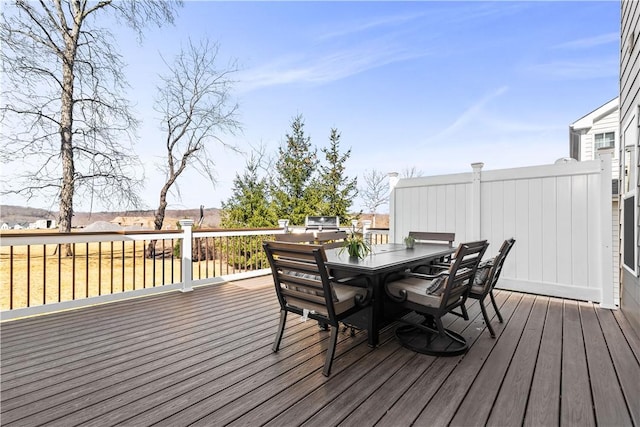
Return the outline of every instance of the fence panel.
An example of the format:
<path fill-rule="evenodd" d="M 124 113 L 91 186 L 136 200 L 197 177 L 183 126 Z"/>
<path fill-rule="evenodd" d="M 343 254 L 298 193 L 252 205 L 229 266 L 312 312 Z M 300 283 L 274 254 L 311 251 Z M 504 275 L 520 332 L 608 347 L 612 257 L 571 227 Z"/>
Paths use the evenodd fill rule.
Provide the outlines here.
<path fill-rule="evenodd" d="M 611 187 L 610 151 L 602 150 L 600 160 L 490 171 L 481 171 L 482 164 L 473 164 L 474 172 L 444 176 L 400 179 L 391 194 L 390 229 L 391 240 L 398 243 L 411 231 L 439 231 L 456 233 L 456 243 L 483 238 L 491 242 L 486 256 L 495 256 L 505 238 L 515 237 L 516 244 L 504 268 L 499 286 L 512 290 L 594 301 L 611 306 L 618 286 L 613 284 L 614 271 L 603 271 L 602 257 L 612 257 L 611 240 L 603 241 L 603 227 L 610 231 L 612 198 L 603 190 L 605 185 Z"/>

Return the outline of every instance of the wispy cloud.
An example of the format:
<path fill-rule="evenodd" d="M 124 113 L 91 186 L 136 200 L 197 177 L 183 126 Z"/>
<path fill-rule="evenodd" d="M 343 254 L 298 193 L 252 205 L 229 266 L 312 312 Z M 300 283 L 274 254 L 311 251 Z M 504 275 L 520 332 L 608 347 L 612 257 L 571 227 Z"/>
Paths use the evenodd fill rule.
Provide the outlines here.
<path fill-rule="evenodd" d="M 350 25 L 345 25 L 343 29 L 337 31 L 333 31 L 322 34 L 317 39 L 321 41 L 347 36 L 383 27 L 393 27 L 406 24 L 408 22 L 424 17 L 426 13 L 422 12 L 423 13 L 396 15 L 392 16 L 378 17 L 374 19 L 369 19 L 365 21 L 354 23 Z"/>
<path fill-rule="evenodd" d="M 611 43 L 619 42 L 620 38 L 619 33 L 615 32 L 603 34 L 597 36 L 574 40 L 556 45 L 552 48 L 559 49 L 586 49 L 594 47 Z"/>
<path fill-rule="evenodd" d="M 596 58 L 579 61 L 562 60 L 532 65 L 527 67 L 527 71 L 532 72 L 541 76 L 556 79 L 579 80 L 617 76 L 619 64 L 617 58 L 607 57 L 609 58 L 596 57 Z"/>
<path fill-rule="evenodd" d="M 484 109 L 490 102 L 506 93 L 508 90 L 508 86 L 503 86 L 486 95 L 472 105 L 459 115 L 451 124 L 427 141 L 428 144 L 434 140 L 439 140 L 455 133 L 469 124 L 482 113 Z"/>
<path fill-rule="evenodd" d="M 265 64 L 241 73 L 238 86 L 239 90 L 245 92 L 256 89 L 271 86 L 301 83 L 321 84 L 338 80 L 389 64 L 426 56 L 427 52 L 416 52 L 392 45 L 385 47 L 363 47 L 337 51 L 317 57 L 294 57 L 282 58 L 269 64 Z"/>

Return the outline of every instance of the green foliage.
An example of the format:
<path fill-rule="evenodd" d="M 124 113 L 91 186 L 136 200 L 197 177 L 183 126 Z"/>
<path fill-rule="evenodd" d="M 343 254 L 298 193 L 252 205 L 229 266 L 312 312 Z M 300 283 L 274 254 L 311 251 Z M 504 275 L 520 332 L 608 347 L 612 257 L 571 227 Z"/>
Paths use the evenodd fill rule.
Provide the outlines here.
<path fill-rule="evenodd" d="M 312 147 L 310 137 L 305 136 L 302 116 L 298 115 L 291 124 L 292 133 L 287 135 L 286 143 L 278 149 L 278 159 L 275 166 L 275 175 L 271 184 L 271 194 L 274 210 L 278 218 L 289 219 L 291 224 L 303 224 L 307 215 L 317 215 L 321 196 L 314 177 L 318 163 L 316 149 Z"/>
<path fill-rule="evenodd" d="M 347 150 L 343 155 L 340 151 L 340 134 L 337 129 L 333 128 L 330 135 L 330 146 L 321 150 L 325 155 L 326 165 L 320 166 L 320 175 L 319 186 L 321 194 L 321 215 L 334 216 L 339 216 L 342 224 L 346 223 L 349 217 L 349 209 L 353 200 L 358 195 L 357 184 L 357 178 L 351 179 L 345 175 L 345 164 L 351 154 L 351 149 Z"/>
<path fill-rule="evenodd" d="M 353 233 L 345 239 L 344 244 L 340 251 L 340 253 L 347 251 L 350 257 L 355 257 L 363 259 L 370 253 L 371 247 L 369 243 L 364 239 L 362 234 L 357 233 Z"/>
<path fill-rule="evenodd" d="M 262 242 L 265 236 L 238 236 L 231 239 L 228 248 L 228 255 L 227 263 L 235 269 L 244 270 L 248 270 L 268 268 L 268 261 L 262 247 Z"/>
<path fill-rule="evenodd" d="M 222 202 L 222 211 L 221 226 L 224 228 L 250 228 L 273 227 L 277 226 L 277 216 L 269 202 L 268 193 L 268 184 L 266 179 L 258 177 L 259 167 L 259 163 L 254 154 L 246 163 L 246 168 L 242 176 L 236 174 L 233 185 L 231 198 L 226 203 Z"/>

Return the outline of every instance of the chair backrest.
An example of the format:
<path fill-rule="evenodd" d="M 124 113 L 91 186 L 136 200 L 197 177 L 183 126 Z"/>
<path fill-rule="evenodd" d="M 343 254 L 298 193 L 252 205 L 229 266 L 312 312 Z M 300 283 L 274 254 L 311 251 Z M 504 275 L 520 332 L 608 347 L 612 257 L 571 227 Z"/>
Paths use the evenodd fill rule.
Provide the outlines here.
<path fill-rule="evenodd" d="M 344 246 L 344 241 L 347 237 L 347 231 L 336 230 L 335 231 L 296 233 L 275 234 L 275 240 L 277 241 L 299 243 L 322 244 L 326 249 Z"/>
<path fill-rule="evenodd" d="M 344 245 L 344 241 L 348 236 L 346 231 L 340 230 L 334 231 L 320 232 L 316 233 L 316 243 L 323 245 L 325 249 L 332 248 L 340 247 Z"/>
<path fill-rule="evenodd" d="M 315 243 L 315 237 L 314 233 L 285 233 L 283 234 L 275 234 L 275 240 L 277 241 L 299 243 Z"/>
<path fill-rule="evenodd" d="M 441 308 L 446 308 L 466 294 L 473 283 L 477 268 L 489 244 L 484 240 L 464 243 L 459 245 L 454 255 L 453 262 L 451 263 L 448 271 L 449 273 L 445 280 L 444 289 L 442 293 Z"/>
<path fill-rule="evenodd" d="M 417 242 L 430 243 L 434 243 L 443 244 L 448 243 L 449 247 L 452 247 L 455 240 L 455 233 L 443 232 L 430 232 L 410 231 L 409 236 L 413 237 Z"/>
<path fill-rule="evenodd" d="M 483 294 L 487 293 L 493 289 L 497 283 L 499 278 L 505 261 L 507 256 L 511 250 L 515 243 L 515 238 L 509 238 L 504 241 L 498 253 L 492 261 L 490 267 L 489 272 L 483 284 Z"/>
<path fill-rule="evenodd" d="M 332 290 L 327 269 L 325 265 L 326 256 L 323 245 L 303 244 L 288 242 L 264 241 L 263 246 L 270 264 L 278 299 L 282 309 L 290 310 L 292 306 L 302 311 L 316 312 L 314 318 L 319 314 L 325 315 L 330 320 L 335 320 L 335 312 L 333 302 L 336 297 Z"/>

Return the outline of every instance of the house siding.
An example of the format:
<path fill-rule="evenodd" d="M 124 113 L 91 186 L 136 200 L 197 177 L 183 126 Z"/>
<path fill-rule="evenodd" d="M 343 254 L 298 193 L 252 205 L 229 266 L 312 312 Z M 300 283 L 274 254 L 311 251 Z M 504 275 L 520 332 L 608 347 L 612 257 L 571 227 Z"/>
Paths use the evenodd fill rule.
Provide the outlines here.
<path fill-rule="evenodd" d="M 622 0 L 621 5 L 620 84 L 620 135 L 623 136 L 625 130 L 631 129 L 628 134 L 631 141 L 624 139 L 621 150 L 627 145 L 635 145 L 636 153 L 640 150 L 638 125 L 638 106 L 640 102 L 640 42 L 636 40 L 640 38 L 640 2 L 636 0 Z M 634 261 L 635 273 L 626 268 L 622 270 L 622 283 L 621 308 L 637 332 L 640 333 L 640 283 L 636 274 L 640 269 L 638 263 L 640 248 L 636 247 L 636 253 Z M 637 160 L 640 156 L 636 156 L 636 177 L 635 190 L 636 212 L 640 207 L 638 203 L 639 199 L 638 195 L 640 186 L 637 179 L 640 168 Z M 640 224 L 635 220 L 636 235 L 640 234 Z M 621 247 L 625 247 L 624 240 Z"/>

